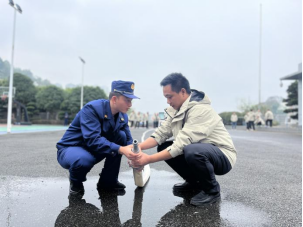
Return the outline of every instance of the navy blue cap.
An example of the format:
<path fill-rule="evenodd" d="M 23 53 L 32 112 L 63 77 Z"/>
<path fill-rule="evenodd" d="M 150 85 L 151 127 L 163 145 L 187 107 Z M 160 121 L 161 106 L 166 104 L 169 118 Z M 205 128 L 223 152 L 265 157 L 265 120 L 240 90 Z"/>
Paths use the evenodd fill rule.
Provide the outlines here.
<path fill-rule="evenodd" d="M 124 81 L 118 80 L 120 81 L 113 81 L 112 84 L 111 88 L 111 92 L 116 92 L 120 93 L 124 96 L 128 98 L 135 99 L 139 99 L 139 97 L 135 96 L 134 93 L 135 84 L 133 82 L 129 81 Z"/>

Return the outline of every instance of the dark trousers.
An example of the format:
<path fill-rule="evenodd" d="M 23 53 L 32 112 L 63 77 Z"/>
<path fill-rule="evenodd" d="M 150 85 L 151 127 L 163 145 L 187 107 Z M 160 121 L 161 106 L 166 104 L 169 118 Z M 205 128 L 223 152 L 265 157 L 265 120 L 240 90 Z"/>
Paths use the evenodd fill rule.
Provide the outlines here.
<path fill-rule="evenodd" d="M 272 121 L 274 120 L 269 119 L 267 120 L 266 121 L 266 125 L 272 127 Z"/>
<path fill-rule="evenodd" d="M 195 143 L 184 147 L 183 154 L 171 159 L 165 161 L 173 169 L 185 180 L 190 183 L 198 183 L 201 187 L 206 193 L 215 193 L 220 192 L 220 185 L 216 180 L 215 175 L 223 175 L 229 172 L 232 168 L 230 162 L 220 149 L 215 146 L 211 144 L 201 143 Z M 168 141 L 158 146 L 158 152 L 159 152 L 165 149 L 173 143 L 172 141 Z"/>
<path fill-rule="evenodd" d="M 64 126 L 67 126 L 69 121 L 68 117 L 67 119 L 66 117 L 64 120 Z"/>
<path fill-rule="evenodd" d="M 106 158 L 102 171 L 100 176 L 101 178 L 100 182 L 111 184 L 117 182 L 119 173 L 122 154 L 116 154 L 116 155 L 97 153 L 99 154 L 89 152 L 87 148 L 82 147 L 78 146 L 71 146 L 58 150 L 57 159 L 60 165 L 64 168 L 69 170 L 70 176 L 70 180 L 77 182 L 81 182 L 86 181 L 86 177 L 87 173 L 91 170 L 93 166 L 101 161 Z M 120 131 L 118 135 L 113 142 L 117 144 L 122 146 L 126 146 L 127 141 L 125 132 Z"/>
<path fill-rule="evenodd" d="M 134 125 L 134 121 L 129 121 L 130 123 L 130 127 L 133 127 Z"/>
<path fill-rule="evenodd" d="M 141 122 L 137 121 L 135 123 L 135 128 L 139 127 L 138 128 L 141 126 L 140 125 L 140 123 Z"/>
<path fill-rule="evenodd" d="M 160 123 L 158 121 L 154 121 L 153 123 L 153 127 L 156 128 L 158 127 L 158 123 Z"/>
<path fill-rule="evenodd" d="M 249 124 L 249 129 L 253 128 L 253 130 L 255 130 L 255 126 L 254 121 L 250 121 L 248 122 Z"/>

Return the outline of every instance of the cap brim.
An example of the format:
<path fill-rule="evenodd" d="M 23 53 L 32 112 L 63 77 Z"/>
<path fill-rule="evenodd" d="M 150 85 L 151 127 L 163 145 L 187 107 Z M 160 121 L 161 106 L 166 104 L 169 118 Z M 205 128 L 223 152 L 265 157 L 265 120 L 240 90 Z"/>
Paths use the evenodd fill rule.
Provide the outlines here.
<path fill-rule="evenodd" d="M 121 94 L 124 96 L 128 98 L 135 99 L 140 99 L 140 98 L 134 95 L 128 94 Z"/>

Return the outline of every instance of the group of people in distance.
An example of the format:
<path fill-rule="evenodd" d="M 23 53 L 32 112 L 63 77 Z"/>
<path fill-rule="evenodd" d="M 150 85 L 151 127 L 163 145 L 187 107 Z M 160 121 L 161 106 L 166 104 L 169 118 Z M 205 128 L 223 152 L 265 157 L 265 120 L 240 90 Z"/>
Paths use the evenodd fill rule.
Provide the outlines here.
<path fill-rule="evenodd" d="M 149 112 L 145 113 L 141 112 L 137 112 L 133 110 L 128 114 L 129 127 L 134 128 L 138 128 L 142 127 L 145 128 L 149 128 L 150 116 Z M 151 119 L 153 123 L 153 127 L 156 128 L 158 127 L 159 123 L 159 113 L 154 113 Z"/>
<path fill-rule="evenodd" d="M 255 130 L 255 125 L 262 126 L 260 125 L 265 125 L 268 127 L 272 127 L 274 116 L 271 110 L 268 109 L 265 114 L 264 117 L 265 121 L 263 120 L 263 116 L 261 111 L 259 110 L 255 112 L 252 109 L 246 113 L 244 117 L 244 118 L 246 125 L 247 130 Z M 232 129 L 235 129 L 238 121 L 238 117 L 236 113 L 235 112 L 231 115 L 230 122 L 231 120 Z"/>

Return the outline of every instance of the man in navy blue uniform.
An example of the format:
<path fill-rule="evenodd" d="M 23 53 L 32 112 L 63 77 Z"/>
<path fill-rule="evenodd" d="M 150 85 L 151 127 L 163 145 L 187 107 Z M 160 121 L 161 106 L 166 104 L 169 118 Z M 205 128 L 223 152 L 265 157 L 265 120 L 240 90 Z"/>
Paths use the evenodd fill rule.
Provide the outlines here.
<path fill-rule="evenodd" d="M 101 99 L 92 101 L 88 103 L 80 110 L 60 141 L 57 144 L 57 160 L 62 167 L 69 170 L 70 186 L 70 195 L 78 195 L 82 196 L 84 192 L 83 182 L 86 181 L 86 176 L 93 166 L 101 161 L 105 158 L 106 159 L 97 185 L 97 189 L 122 190 L 126 187 L 118 181 L 120 166 L 122 155 L 124 155 L 130 160 L 134 160 L 140 158 L 141 154 L 136 154 L 131 151 L 130 145 L 133 141 L 128 124 L 128 117 L 126 113 L 132 105 L 132 99 L 137 98 L 134 94 L 134 83 L 129 81 L 113 81 L 111 91 L 109 95 L 109 100 Z"/>

